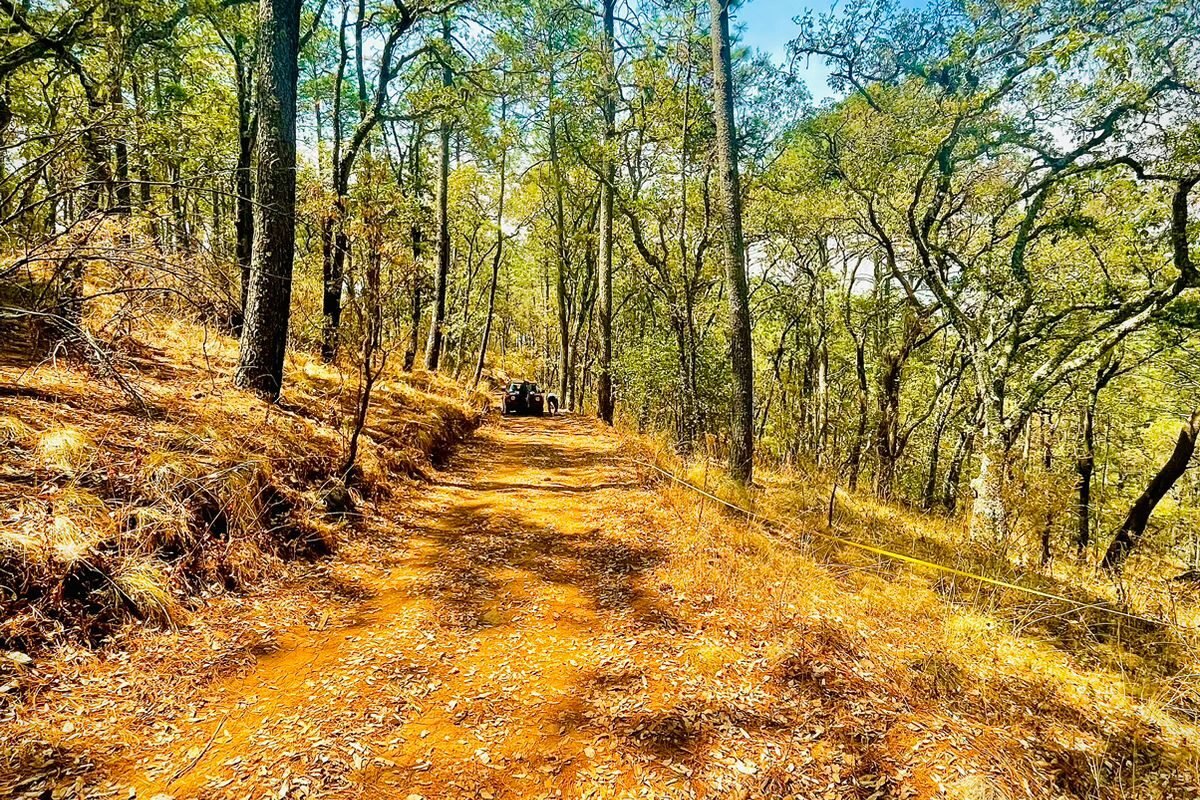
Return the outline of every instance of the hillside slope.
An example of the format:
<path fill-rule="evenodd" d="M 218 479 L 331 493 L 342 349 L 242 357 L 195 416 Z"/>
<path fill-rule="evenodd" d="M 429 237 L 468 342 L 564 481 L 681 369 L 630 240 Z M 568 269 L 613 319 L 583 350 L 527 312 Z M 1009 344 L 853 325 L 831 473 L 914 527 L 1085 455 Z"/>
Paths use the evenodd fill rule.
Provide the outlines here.
<path fill-rule="evenodd" d="M 232 387 L 229 379 L 236 361 L 236 342 L 186 322 L 156 317 L 139 323 L 136 336 L 117 336 L 103 370 L 54 353 L 23 361 L 9 357 L 0 372 L 0 650 L 19 654 L 0 663 L 0 684 L 11 685 L 5 697 L 24 691 L 29 679 L 14 662 L 53 646 L 99 645 L 132 618 L 167 627 L 185 626 L 197 598 L 251 587 L 282 572 L 287 561 L 327 556 L 354 532 L 354 502 L 385 495 L 407 480 L 423 476 L 430 463 L 477 424 L 488 400 L 480 394 L 468 398 L 454 383 L 436 377 L 389 374 L 375 389 L 361 453 L 347 487 L 341 479 L 353 409 L 358 399 L 357 376 L 329 368 L 302 354 L 289 354 L 286 397 L 276 406 Z"/>
<path fill-rule="evenodd" d="M 5 787 L 30 796 L 53 784 L 75 795 L 135 797 L 716 797 L 1191 798 L 1200 786 L 1196 727 L 1117 669 L 1080 657 L 1067 642 L 1016 629 L 905 568 L 860 564 L 774 537 L 642 468 L 643 449 L 585 418 L 498 421 L 465 444 L 435 483 L 380 498 L 335 561 L 266 593 L 215 597 L 182 636 L 142 631 L 102 651 L 61 654 L 0 730 L 8 742 L 26 740 L 19 779 Z"/>

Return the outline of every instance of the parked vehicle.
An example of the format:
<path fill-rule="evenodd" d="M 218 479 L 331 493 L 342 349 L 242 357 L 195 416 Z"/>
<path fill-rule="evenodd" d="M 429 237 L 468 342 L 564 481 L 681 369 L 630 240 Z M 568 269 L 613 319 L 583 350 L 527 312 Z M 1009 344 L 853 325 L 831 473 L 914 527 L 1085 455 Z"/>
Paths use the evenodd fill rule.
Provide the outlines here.
<path fill-rule="evenodd" d="M 539 416 L 543 415 L 545 407 L 545 394 L 537 384 L 529 381 L 513 381 L 505 391 L 503 402 L 503 411 L 504 415 L 513 414 L 529 414 Z"/>

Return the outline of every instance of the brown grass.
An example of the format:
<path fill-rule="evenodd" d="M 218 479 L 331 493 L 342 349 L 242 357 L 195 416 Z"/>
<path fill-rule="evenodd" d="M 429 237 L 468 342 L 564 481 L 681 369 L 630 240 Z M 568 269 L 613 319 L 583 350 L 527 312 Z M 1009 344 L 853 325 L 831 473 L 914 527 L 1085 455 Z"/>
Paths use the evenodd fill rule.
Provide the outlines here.
<path fill-rule="evenodd" d="M 149 316 L 110 342 L 116 367 L 138 388 L 146 410 L 135 408 L 128 395 L 87 365 L 62 359 L 0 368 L 0 467 L 0 650 L 29 650 L 69 640 L 97 643 L 123 621 L 133 618 L 170 626 L 186 618 L 189 597 L 195 593 L 247 588 L 273 573 L 279 560 L 332 553 L 351 521 L 326 517 L 323 498 L 343 460 L 356 387 L 355 377 L 300 353 L 289 353 L 282 403 L 273 406 L 230 386 L 237 342 L 178 317 Z M 395 480 L 421 476 L 426 466 L 477 423 L 487 400 L 436 376 L 389 374 L 376 388 L 352 493 L 363 497 L 387 492 Z"/>
<path fill-rule="evenodd" d="M 878 797 L 896 796 L 897 786 L 913 787 L 917 796 L 990 797 L 1184 798 L 1200 792 L 1197 715 L 1192 711 L 1199 687 L 1200 657 L 1196 634 L 1175 626 L 1174 619 L 1196 620 L 1195 606 L 1177 605 L 1173 620 L 1143 624 L 979 584 L 882 559 L 830 543 L 821 534 L 833 533 L 1093 602 L 1117 602 L 1112 586 L 1072 564 L 1032 573 L 1016 559 L 1006 560 L 961 545 L 961 524 L 884 505 L 868 497 L 840 493 L 832 531 L 826 521 L 830 482 L 818 473 L 799 475 L 762 470 L 751 492 L 726 482 L 717 463 L 684 464 L 653 443 L 631 440 L 626 444 L 637 458 L 651 460 L 736 505 L 791 523 L 786 530 L 768 530 L 646 470 L 688 531 L 683 558 L 670 560 L 663 578 L 699 608 L 726 609 L 723 624 L 770 643 L 764 653 L 775 681 L 823 706 L 828 728 L 843 728 L 841 746 L 872 771 L 907 776 Z M 1136 611 L 1153 614 L 1146 592 Z M 965 772 L 957 783 L 953 764 Z"/>

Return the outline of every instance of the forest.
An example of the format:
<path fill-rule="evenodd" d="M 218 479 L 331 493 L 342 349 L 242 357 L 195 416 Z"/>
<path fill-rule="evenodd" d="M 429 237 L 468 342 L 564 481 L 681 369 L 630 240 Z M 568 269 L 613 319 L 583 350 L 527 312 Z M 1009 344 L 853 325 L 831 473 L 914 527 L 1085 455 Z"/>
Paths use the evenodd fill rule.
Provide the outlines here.
<path fill-rule="evenodd" d="M 1184 587 L 1200 583 L 1200 478 L 1192 466 L 1200 424 L 1200 9 L 1195 0 L 850 0 L 776 5 L 787 48 L 773 53 L 745 44 L 741 17 L 753 0 L 0 0 L 0 361 L 81 363 L 94 383 L 146 410 L 136 331 L 181 319 L 237 350 L 219 381 L 290 413 L 308 402 L 295 370 L 335 370 L 348 389 L 337 475 L 358 493 L 375 415 L 397 375 L 492 393 L 510 379 L 535 381 L 556 395 L 564 411 L 662 444 L 681 467 L 713 464 L 737 492 L 750 492 L 770 475 L 823 476 L 830 525 L 839 497 L 860 498 L 944 525 L 958 548 L 1023 575 L 1068 570 L 1125 598 L 1139 580 Z"/>
<path fill-rule="evenodd" d="M 831 14 L 798 16 L 786 65 L 738 46 L 729 8 L 692 3 L 353 3 L 255 5 L 237 2 L 5 3 L 0 194 L 6 286 L 35 294 L 32 310 L 10 301 L 10 316 L 37 314 L 72 332 L 93 300 L 91 270 L 104 271 L 107 329 L 151 303 L 167 303 L 243 338 L 245 384 L 277 394 L 283 347 L 307 349 L 371 372 L 385 359 L 478 383 L 487 370 L 521 373 L 554 388 L 566 408 L 668 434 L 679 452 L 721 455 L 749 478 L 749 451 L 770 462 L 809 462 L 838 472 L 846 486 L 942 513 L 970 513 L 972 537 L 1043 559 L 1086 553 L 1116 567 L 1146 531 L 1151 510 L 1172 490 L 1152 524 L 1157 544 L 1191 567 L 1200 566 L 1196 482 L 1183 474 L 1196 437 L 1196 227 L 1198 52 L 1192 3 L 937 3 L 917 11 L 886 2 L 850 2 Z M 816 58 L 828 64 L 833 95 L 817 103 L 790 67 Z"/>

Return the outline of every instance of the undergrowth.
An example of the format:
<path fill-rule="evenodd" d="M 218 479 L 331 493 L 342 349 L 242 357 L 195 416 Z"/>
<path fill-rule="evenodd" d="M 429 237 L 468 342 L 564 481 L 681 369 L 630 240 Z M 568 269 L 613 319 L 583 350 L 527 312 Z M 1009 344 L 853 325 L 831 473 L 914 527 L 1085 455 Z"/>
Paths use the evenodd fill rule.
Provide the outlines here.
<path fill-rule="evenodd" d="M 1175 607 L 1171 618 L 1133 620 L 1108 613 L 1131 608 L 1118 603 L 1102 579 L 1073 564 L 1035 572 L 1021 563 L 962 545 L 958 523 L 890 506 L 860 495 L 839 492 L 830 525 L 830 481 L 821 475 L 760 471 L 751 490 L 730 483 L 717 463 L 684 462 L 644 439 L 628 438 L 625 445 L 636 460 L 655 464 L 737 507 L 762 515 L 753 520 L 643 467 L 640 477 L 655 484 L 680 523 L 676 554 L 655 576 L 697 613 L 724 621 L 732 642 L 756 642 L 767 677 L 786 696 L 819 706 L 820 742 L 814 745 L 834 772 L 861 782 L 864 797 L 1034 798 L 1191 798 L 1200 790 L 1196 675 L 1200 674 L 1199 636 L 1177 620 L 1193 618 L 1194 607 Z M 1087 609 L 872 555 L 831 541 L 832 534 L 1082 600 Z M 695 662 L 697 673 L 718 672 L 732 663 L 706 654 Z M 1156 611 L 1146 592 L 1137 611 L 1150 615 Z M 787 776 L 776 776 L 783 795 L 792 789 Z"/>
<path fill-rule="evenodd" d="M 332 553 L 354 523 L 354 514 L 329 514 L 330 498 L 340 492 L 339 510 L 389 491 L 395 480 L 418 478 L 479 420 L 487 400 L 435 375 L 389 373 L 376 385 L 359 459 L 349 487 L 342 486 L 339 474 L 357 390 L 356 374 L 332 368 L 303 353 L 288 353 L 283 401 L 274 406 L 231 386 L 237 342 L 190 321 L 156 315 L 140 319 L 106 341 L 114 365 L 139 395 L 135 404 L 126 387 L 108 380 L 91 365 L 52 353 L 32 362 L 0 366 L 0 651 L 27 652 L 65 640 L 99 644 L 115 627 L 132 618 L 170 627 L 187 620 L 189 598 L 205 593 L 246 589 L 273 575 L 281 560 L 319 557 Z"/>

